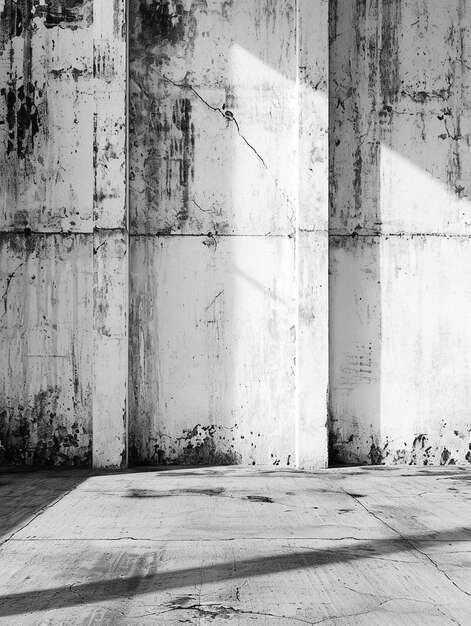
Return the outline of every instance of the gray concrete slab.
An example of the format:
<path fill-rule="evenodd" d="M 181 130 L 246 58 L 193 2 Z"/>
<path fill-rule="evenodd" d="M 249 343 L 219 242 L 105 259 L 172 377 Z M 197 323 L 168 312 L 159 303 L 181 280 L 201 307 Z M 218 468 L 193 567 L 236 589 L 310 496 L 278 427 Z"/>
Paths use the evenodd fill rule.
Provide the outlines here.
<path fill-rule="evenodd" d="M 283 469 L 227 467 L 223 468 L 169 468 L 161 471 L 113 473 L 47 471 L 3 473 L 0 482 L 0 624 L 16 625 L 129 624 L 224 624 L 229 620 L 236 624 L 325 624 L 331 626 L 417 624 L 471 624 L 471 470 L 456 468 L 354 468 L 305 473 Z"/>

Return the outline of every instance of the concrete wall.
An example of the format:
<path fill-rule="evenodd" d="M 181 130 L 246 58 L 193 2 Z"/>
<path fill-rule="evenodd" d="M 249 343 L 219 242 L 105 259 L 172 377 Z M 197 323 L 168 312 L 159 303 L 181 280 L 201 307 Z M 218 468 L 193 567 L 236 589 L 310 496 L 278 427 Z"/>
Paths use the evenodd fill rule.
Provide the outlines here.
<path fill-rule="evenodd" d="M 465 0 L 364 2 L 359 0 L 338 0 L 331 2 L 330 85 L 331 214 L 330 219 L 330 359 L 331 363 L 330 426 L 332 460 L 349 463 L 457 464 L 470 462 L 471 402 L 471 272 L 471 217 L 470 94 L 471 10 Z"/>
<path fill-rule="evenodd" d="M 129 216 L 126 201 L 126 39 L 124 29 L 124 0 L 0 0 L 0 287 L 2 291 L 0 375 L 0 461 L 62 465 L 90 464 L 115 467 L 127 464 L 127 379 L 131 382 L 130 450 L 133 462 L 236 462 L 312 466 L 326 464 L 327 312 L 327 2 L 283 0 L 130 2 L 130 117 Z M 131 271 L 128 277 L 128 219 L 131 233 Z"/>
<path fill-rule="evenodd" d="M 297 12 L 294 0 L 143 1 L 130 4 L 130 299 L 130 456 L 134 463 L 235 463 L 320 466 L 326 463 L 327 308 L 327 1 L 300 2 Z"/>
<path fill-rule="evenodd" d="M 96 465 L 116 465 L 121 463 L 125 443 L 123 421 L 126 382 L 125 283 L 125 175 L 124 166 L 125 42 L 123 30 L 124 4 L 113 0 L 47 0 L 0 0 L 0 343 L 0 461 L 62 465 L 90 464 L 92 455 Z"/>
<path fill-rule="evenodd" d="M 330 341 L 330 460 L 351 463 L 466 463 L 470 461 L 470 262 L 470 10 L 463 0 L 330 1 L 330 84 L 328 85 L 327 0 L 144 0 L 130 3 L 129 204 L 126 200 L 126 49 L 123 0 L 0 1 L 0 423 L 1 459 L 9 462 L 69 464 L 125 465 L 128 446 L 132 463 L 233 462 L 313 467 L 325 465 L 328 355 Z M 330 218 L 327 211 L 327 111 L 330 105 Z M 327 259 L 330 264 L 330 338 L 327 328 Z M 129 379 L 130 420 L 125 402 Z"/>

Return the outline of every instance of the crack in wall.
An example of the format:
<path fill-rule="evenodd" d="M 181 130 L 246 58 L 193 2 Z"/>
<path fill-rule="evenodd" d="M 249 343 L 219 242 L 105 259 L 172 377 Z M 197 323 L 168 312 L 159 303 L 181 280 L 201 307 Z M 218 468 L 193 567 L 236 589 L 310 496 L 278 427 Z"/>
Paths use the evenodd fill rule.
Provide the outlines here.
<path fill-rule="evenodd" d="M 189 90 L 202 102 L 210 109 L 215 112 L 217 112 L 226 120 L 235 124 L 238 134 L 245 143 L 254 153 L 258 158 L 266 169 L 268 168 L 264 159 L 250 142 L 246 138 L 241 132 L 239 123 L 230 110 L 224 110 L 220 107 L 216 107 L 207 102 L 195 89 L 194 87 L 185 83 L 178 83 L 172 80 L 165 75 L 159 74 L 162 79 L 176 87 Z"/>
<path fill-rule="evenodd" d="M 23 266 L 24 266 L 25 262 L 21 262 L 13 272 L 9 274 L 7 278 L 6 285 L 2 298 L 4 307 L 4 310 L 2 315 L 0 319 L 2 319 L 6 316 L 7 310 L 7 306 L 8 294 L 11 282 L 15 276 L 16 272 Z"/>

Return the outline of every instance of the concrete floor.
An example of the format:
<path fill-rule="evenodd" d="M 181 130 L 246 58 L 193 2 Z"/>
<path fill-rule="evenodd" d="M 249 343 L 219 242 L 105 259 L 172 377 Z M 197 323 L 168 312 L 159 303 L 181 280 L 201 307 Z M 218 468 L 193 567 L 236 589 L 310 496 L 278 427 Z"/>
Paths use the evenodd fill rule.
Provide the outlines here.
<path fill-rule="evenodd" d="M 149 472 L 97 473 L 89 471 L 4 472 L 0 477 L 0 625 L 123 624 L 241 624 L 408 625 L 471 624 L 471 470 L 456 468 L 356 468 L 307 473 L 280 469 L 231 467 L 227 468 L 180 468 Z"/>

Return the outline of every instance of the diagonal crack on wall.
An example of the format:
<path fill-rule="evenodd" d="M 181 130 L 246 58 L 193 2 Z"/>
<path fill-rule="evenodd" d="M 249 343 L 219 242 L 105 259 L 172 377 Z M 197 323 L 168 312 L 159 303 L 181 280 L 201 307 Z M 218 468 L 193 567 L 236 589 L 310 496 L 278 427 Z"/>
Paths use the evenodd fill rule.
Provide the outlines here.
<path fill-rule="evenodd" d="M 266 169 L 268 169 L 265 161 L 261 155 L 242 133 L 238 122 L 231 111 L 221 109 L 220 107 L 216 107 L 207 102 L 198 92 L 194 87 L 186 83 L 178 83 L 172 80 L 165 75 L 159 74 L 162 79 L 180 89 L 186 89 L 190 91 L 211 110 L 220 114 L 226 121 L 234 123 L 237 130 L 238 134 L 245 143 L 254 153 L 258 158 Z"/>
<path fill-rule="evenodd" d="M 7 312 L 7 304 L 8 294 L 11 282 L 14 277 L 16 273 L 24 264 L 24 262 L 21 262 L 15 270 L 9 274 L 7 278 L 6 285 L 2 298 L 4 309 L 1 319 L 3 319 L 5 316 Z"/>

